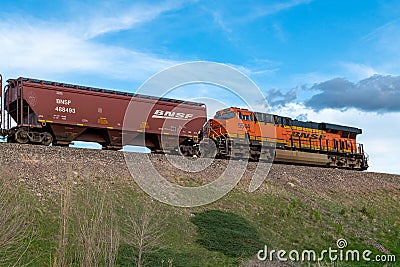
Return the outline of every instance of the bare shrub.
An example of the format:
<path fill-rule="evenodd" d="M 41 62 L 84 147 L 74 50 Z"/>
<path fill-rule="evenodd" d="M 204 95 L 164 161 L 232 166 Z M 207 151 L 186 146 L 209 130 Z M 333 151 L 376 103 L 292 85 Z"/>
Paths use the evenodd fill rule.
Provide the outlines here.
<path fill-rule="evenodd" d="M 137 264 L 138 267 L 145 266 L 145 257 L 150 254 L 161 248 L 161 239 L 163 235 L 166 218 L 152 205 L 148 203 L 136 203 L 127 209 L 124 238 L 124 242 L 132 247 L 133 251 L 132 251 L 136 258 Z"/>
<path fill-rule="evenodd" d="M 120 236 L 116 216 L 114 212 L 114 204 L 113 195 L 103 187 L 99 185 L 86 184 L 73 187 L 68 182 L 64 187 L 60 203 L 60 230 L 57 254 L 54 259 L 53 266 L 94 266 L 114 266 L 118 250 Z"/>
<path fill-rule="evenodd" d="M 116 260 L 119 244 L 119 231 L 113 206 L 114 204 L 111 193 L 106 191 L 102 186 L 94 187 L 96 186 L 86 185 L 85 189 L 81 191 L 76 195 L 75 206 L 72 215 L 74 222 L 74 231 L 76 235 L 76 240 L 77 256 L 82 266 L 113 266 Z"/>

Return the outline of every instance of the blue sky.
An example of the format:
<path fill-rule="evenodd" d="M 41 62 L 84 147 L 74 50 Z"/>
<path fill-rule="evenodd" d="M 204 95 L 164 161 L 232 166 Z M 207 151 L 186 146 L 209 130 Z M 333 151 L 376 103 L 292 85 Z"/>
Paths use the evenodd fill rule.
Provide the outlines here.
<path fill-rule="evenodd" d="M 400 173 L 400 166 L 395 156 L 400 147 L 396 134 L 400 129 L 400 77 L 400 1 L 349 1 L 313 0 L 250 1 L 75 1 L 3 0 L 0 5 L 0 71 L 6 79 L 24 76 L 134 92 L 146 79 L 165 68 L 180 63 L 199 60 L 223 63 L 237 68 L 257 83 L 276 113 L 310 120 L 331 122 L 363 128 L 364 134 L 360 137 L 371 157 L 371 170 L 385 172 Z M 201 92 L 210 94 L 214 90 L 210 88 Z"/>

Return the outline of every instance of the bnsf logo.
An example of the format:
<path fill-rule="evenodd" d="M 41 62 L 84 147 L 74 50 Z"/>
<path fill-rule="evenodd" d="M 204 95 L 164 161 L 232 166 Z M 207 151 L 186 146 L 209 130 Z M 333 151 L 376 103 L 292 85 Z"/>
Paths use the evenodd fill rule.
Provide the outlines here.
<path fill-rule="evenodd" d="M 160 110 L 156 110 L 152 116 L 152 118 L 156 118 L 171 119 L 175 119 L 188 120 L 192 118 L 193 118 L 194 114 L 178 112 L 166 111 Z"/>
<path fill-rule="evenodd" d="M 293 135 L 295 137 L 308 138 L 317 139 L 321 136 L 318 134 L 303 133 L 299 132 L 293 132 L 292 136 Z"/>

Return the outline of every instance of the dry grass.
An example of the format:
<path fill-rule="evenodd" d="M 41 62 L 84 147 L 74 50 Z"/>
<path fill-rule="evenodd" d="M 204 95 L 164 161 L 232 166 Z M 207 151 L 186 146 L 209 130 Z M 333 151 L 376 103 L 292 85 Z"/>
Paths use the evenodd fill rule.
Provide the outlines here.
<path fill-rule="evenodd" d="M 8 185 L 3 177 L 0 181 L 0 266 L 21 266 L 25 265 L 20 262 L 23 256 L 27 251 L 33 239 L 33 230 L 29 222 L 29 214 L 30 210 L 25 199 L 23 198 L 19 188 L 14 185 Z"/>
<path fill-rule="evenodd" d="M 60 230 L 57 253 L 54 258 L 52 265 L 64 267 L 65 266 L 114 266 L 115 264 L 118 251 L 120 237 L 119 230 L 113 206 L 114 202 L 109 192 L 100 185 L 94 185 L 88 184 L 82 187 L 84 189 L 74 189 L 70 183 L 66 182 L 63 187 L 60 204 Z"/>

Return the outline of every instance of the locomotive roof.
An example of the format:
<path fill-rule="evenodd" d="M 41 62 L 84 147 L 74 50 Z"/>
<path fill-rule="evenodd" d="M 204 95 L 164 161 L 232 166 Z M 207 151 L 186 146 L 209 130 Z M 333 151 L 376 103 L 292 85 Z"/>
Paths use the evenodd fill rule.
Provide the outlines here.
<path fill-rule="evenodd" d="M 28 82 L 47 85 L 63 87 L 64 88 L 68 88 L 89 91 L 100 92 L 102 93 L 118 95 L 134 97 L 153 100 L 158 101 L 163 101 L 181 104 L 184 104 L 201 107 L 206 105 L 204 103 L 188 101 L 184 100 L 175 99 L 159 97 L 133 93 L 114 90 L 108 89 L 103 89 L 94 87 L 90 87 L 72 84 L 56 82 L 52 81 L 42 80 L 30 78 L 21 77 L 17 78 L 24 82 Z M 6 82 L 14 81 L 18 79 L 10 79 Z"/>
<path fill-rule="evenodd" d="M 357 134 L 361 134 L 362 130 L 358 128 L 354 127 L 340 125 L 322 122 L 321 123 L 309 121 L 303 121 L 295 119 L 288 117 L 272 114 L 260 112 L 254 112 L 255 119 L 260 122 L 264 122 L 276 124 L 280 124 L 288 126 L 295 126 L 299 127 L 315 129 L 324 130 L 332 130 L 337 131 L 348 132 Z M 248 109 L 241 108 L 235 107 L 231 107 L 221 110 L 217 111 L 217 115 L 220 112 L 227 112 L 232 110 L 239 111 L 248 111 Z"/>
<path fill-rule="evenodd" d="M 277 123 L 284 125 L 291 126 L 295 126 L 314 129 L 325 130 L 331 130 L 347 132 L 361 134 L 362 130 L 358 128 L 354 127 L 340 125 L 328 123 L 321 122 L 321 123 L 309 121 L 302 121 L 286 117 L 265 113 L 258 112 L 254 112 L 255 116 L 257 120 L 262 122 Z"/>

